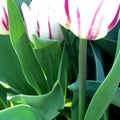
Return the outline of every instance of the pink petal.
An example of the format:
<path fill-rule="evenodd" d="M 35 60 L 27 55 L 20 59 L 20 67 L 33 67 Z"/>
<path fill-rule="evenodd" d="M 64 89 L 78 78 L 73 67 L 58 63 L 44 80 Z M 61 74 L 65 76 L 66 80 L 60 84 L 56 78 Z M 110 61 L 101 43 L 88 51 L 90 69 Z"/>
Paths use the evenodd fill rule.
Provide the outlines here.
<path fill-rule="evenodd" d="M 119 19 L 120 11 L 120 4 L 117 11 L 117 12 L 114 18 L 108 27 L 108 29 L 109 31 L 114 28 L 114 27 L 117 23 Z"/>
<path fill-rule="evenodd" d="M 52 39 L 52 33 L 50 21 L 48 16 L 48 25 L 49 35 L 49 39 Z"/>
<path fill-rule="evenodd" d="M 65 10 L 65 13 L 67 17 L 67 21 L 66 26 L 68 29 L 70 26 L 71 20 L 69 10 L 69 0 L 65 0 L 64 6 Z"/>
<path fill-rule="evenodd" d="M 9 31 L 8 18 L 7 12 L 6 11 L 4 7 L 3 8 L 4 13 L 5 17 L 4 15 L 5 19 L 3 17 L 2 19 L 2 23 L 6 30 Z"/>
<path fill-rule="evenodd" d="M 37 28 L 36 32 L 38 37 L 40 37 L 40 26 L 38 20 L 37 21 Z"/>
<path fill-rule="evenodd" d="M 99 13 L 101 7 L 104 0 L 102 0 L 99 6 L 98 5 L 98 9 L 96 11 L 91 24 L 90 28 L 88 32 L 87 39 L 92 40 L 94 40 L 97 36 L 99 33 L 100 26 L 103 18 L 102 17 L 98 26 L 98 28 L 95 33 L 94 26 L 94 24 L 98 13 Z M 94 33 L 91 32 L 93 32 L 94 30 Z"/>
<path fill-rule="evenodd" d="M 78 7 L 77 10 L 77 17 L 78 29 L 78 37 L 80 34 L 80 13 Z"/>

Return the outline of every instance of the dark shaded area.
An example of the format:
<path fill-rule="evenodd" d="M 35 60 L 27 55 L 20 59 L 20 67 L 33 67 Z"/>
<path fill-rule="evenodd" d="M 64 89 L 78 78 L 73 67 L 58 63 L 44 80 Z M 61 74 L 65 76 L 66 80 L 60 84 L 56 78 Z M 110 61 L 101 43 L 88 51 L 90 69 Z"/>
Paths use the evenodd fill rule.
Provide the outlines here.
<path fill-rule="evenodd" d="M 110 105 L 109 114 L 109 120 L 120 120 L 120 108 L 117 107 L 113 105 Z"/>

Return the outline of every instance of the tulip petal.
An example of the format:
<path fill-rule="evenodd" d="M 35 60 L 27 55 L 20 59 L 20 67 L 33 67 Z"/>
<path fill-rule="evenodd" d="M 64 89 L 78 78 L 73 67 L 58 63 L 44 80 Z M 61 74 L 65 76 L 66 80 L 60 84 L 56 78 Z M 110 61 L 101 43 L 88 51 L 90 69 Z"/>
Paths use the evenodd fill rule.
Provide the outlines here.
<path fill-rule="evenodd" d="M 9 31 L 8 18 L 8 16 L 6 11 L 4 7 L 3 8 L 4 14 L 4 18 L 2 18 L 2 21 L 3 25 L 7 31 Z"/>
<path fill-rule="evenodd" d="M 0 34 L 4 34 L 2 35 L 6 34 L 4 35 L 9 34 L 9 28 L 8 19 L 7 6 L 7 2 L 8 1 L 4 0 L 0 2 Z"/>
<path fill-rule="evenodd" d="M 74 0 L 74 3 L 73 0 L 61 0 L 58 5 L 58 10 L 60 14 L 59 18 L 58 19 L 61 25 L 65 26 L 64 27 L 69 29 L 77 36 L 84 39 L 95 40 L 99 39 L 106 36 L 106 35 L 117 23 L 119 19 L 120 9 L 120 1 L 118 0 L 95 0 L 91 1 L 85 0 Z M 64 7 L 64 8 L 62 7 L 63 5 Z M 66 24 L 67 22 L 67 26 Z"/>
<path fill-rule="evenodd" d="M 25 21 L 26 27 L 27 25 L 27 31 L 30 39 L 33 43 L 33 39 L 32 35 L 35 34 L 36 34 L 37 28 L 39 26 L 37 26 L 38 24 L 36 20 L 35 22 L 34 16 L 31 12 L 31 9 L 23 2 L 21 6 L 21 8 Z M 36 25 L 37 27 L 35 27 Z"/>
<path fill-rule="evenodd" d="M 45 1 L 37 0 L 32 0 L 29 6 L 29 7 L 24 3 L 21 8 L 22 10 L 26 25 L 28 33 L 29 36 L 31 41 L 34 42 L 34 38 L 32 36 L 33 34 L 42 39 L 46 39 L 44 38 L 51 39 L 56 39 L 63 40 L 63 37 L 62 32 L 56 18 L 55 0 L 51 1 L 52 0 L 43 0 Z"/>
<path fill-rule="evenodd" d="M 52 36 L 51 25 L 49 17 L 48 18 L 48 25 L 49 35 L 49 39 L 53 39 Z"/>
<path fill-rule="evenodd" d="M 119 19 L 120 11 L 120 4 L 117 12 L 114 18 L 108 27 L 109 32 L 111 30 L 112 30 L 117 23 Z"/>
<path fill-rule="evenodd" d="M 98 15 L 100 10 L 103 3 L 103 0 L 102 0 L 97 9 L 95 12 L 95 13 L 92 20 L 90 28 L 88 32 L 87 39 L 92 40 L 93 40 L 98 36 L 100 27 L 101 25 L 101 23 L 103 19 L 103 16 L 100 20 L 99 23 L 96 24 L 98 25 L 95 29 L 94 27 L 96 20 L 97 15 Z M 96 28 L 97 28 L 97 29 L 96 30 Z"/>
<path fill-rule="evenodd" d="M 69 30 L 71 21 L 69 10 L 69 0 L 65 0 L 64 6 L 65 12 L 67 19 L 66 26 Z"/>
<path fill-rule="evenodd" d="M 37 36 L 40 37 L 40 26 L 38 20 L 37 21 L 37 26 L 36 33 L 37 31 Z"/>

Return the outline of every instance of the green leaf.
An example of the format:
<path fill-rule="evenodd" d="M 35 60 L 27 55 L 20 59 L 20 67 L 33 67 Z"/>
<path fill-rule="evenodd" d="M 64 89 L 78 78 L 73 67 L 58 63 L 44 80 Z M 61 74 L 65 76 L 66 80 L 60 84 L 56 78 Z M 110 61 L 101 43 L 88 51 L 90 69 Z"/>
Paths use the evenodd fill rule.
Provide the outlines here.
<path fill-rule="evenodd" d="M 64 97 L 62 89 L 59 81 L 57 81 L 54 86 L 52 90 L 52 91 L 49 92 L 49 93 L 42 95 L 36 95 L 32 96 L 28 95 L 17 95 L 10 99 L 11 102 L 13 102 L 13 104 L 25 104 L 29 105 L 33 107 L 39 111 L 43 110 L 42 111 L 43 116 L 47 119 L 45 120 L 51 120 L 59 114 L 59 110 L 63 108 L 64 104 Z"/>
<path fill-rule="evenodd" d="M 115 58 L 115 60 L 117 56 L 120 49 L 120 31 L 119 29 L 118 39 L 116 51 Z"/>
<path fill-rule="evenodd" d="M 47 93 L 48 91 L 48 87 L 43 73 L 36 60 L 33 52 L 31 47 L 27 36 L 26 33 L 24 25 L 23 20 L 19 11 L 17 7 L 13 1 L 12 0 L 8 0 L 8 10 L 9 18 L 10 32 L 10 36 L 11 42 L 16 53 L 18 57 L 24 74 L 27 81 L 38 93 L 39 94 L 43 93 Z"/>
<path fill-rule="evenodd" d="M 111 56 L 114 57 L 115 55 L 117 43 L 116 41 L 107 39 L 105 38 L 103 38 L 101 39 L 93 42 L 96 44 L 97 44 L 97 46 L 101 48 Z"/>
<path fill-rule="evenodd" d="M 93 97 L 88 108 L 86 113 L 85 118 L 84 120 L 99 120 L 101 118 L 105 111 L 107 109 L 111 102 L 114 96 L 117 89 L 117 87 L 120 81 L 120 73 L 119 75 L 120 67 L 120 51 L 119 51 L 115 61 L 109 73 L 106 77 L 105 79 L 96 92 Z M 95 114 L 92 114 L 93 113 Z"/>
<path fill-rule="evenodd" d="M 67 86 L 67 63 L 68 57 L 67 52 L 64 45 L 63 50 L 63 52 L 61 58 L 58 71 L 57 80 L 60 80 L 64 93 L 66 96 Z"/>
<path fill-rule="evenodd" d="M 12 46 L 10 41 L 9 36 L 5 36 L 4 34 L 4 36 L 0 35 L 0 62 L 1 60 L 0 65 L 0 81 L 2 81 L 2 82 L 7 84 L 11 87 L 15 89 L 19 92 L 23 94 L 35 94 L 35 92 L 33 88 L 28 84 L 24 76 L 19 62 L 18 59 L 17 55 L 16 55 L 14 50 Z"/>
<path fill-rule="evenodd" d="M 68 30 L 61 26 L 61 29 L 63 33 L 65 41 L 65 46 L 68 53 L 68 55 L 73 66 L 74 72 L 77 77 L 78 68 L 77 70 L 77 64 L 76 64 L 78 61 L 78 59 L 76 59 L 76 54 L 75 56 L 76 51 L 75 53 L 73 49 L 72 42 L 70 41 L 77 41 L 75 35 L 74 35 Z"/>
<path fill-rule="evenodd" d="M 54 44 L 58 44 L 58 40 L 44 39 L 39 38 L 34 35 L 33 34 L 34 41 L 33 48 L 36 49 L 43 49 L 53 45 Z"/>
<path fill-rule="evenodd" d="M 45 119 L 42 115 L 42 114 L 32 107 L 31 107 L 27 105 L 16 105 L 18 106 L 13 106 L 15 107 L 8 108 L 4 110 L 0 111 L 0 119 L 3 120 L 45 120 Z"/>
<path fill-rule="evenodd" d="M 99 81 L 87 80 L 86 83 L 86 96 L 91 97 L 92 97 L 97 90 L 98 88 L 101 84 L 101 82 Z M 78 91 L 78 82 L 74 82 L 76 83 L 71 84 L 69 87 L 70 90 L 74 91 Z"/>
<path fill-rule="evenodd" d="M 37 60 L 39 64 L 39 66 L 41 66 L 43 70 L 45 73 L 45 74 L 50 91 L 51 90 L 53 86 L 57 79 L 58 69 L 61 56 L 61 50 L 59 45 L 58 42 L 52 42 L 50 45 L 50 43 L 52 40 L 47 41 L 46 39 L 44 43 L 43 40 L 40 39 L 37 43 L 39 43 L 36 45 L 41 44 L 41 46 L 45 46 L 40 48 L 38 47 L 34 48 L 33 50 Z"/>
<path fill-rule="evenodd" d="M 72 120 L 77 120 L 78 118 L 78 91 L 74 91 L 73 93 L 72 106 L 71 110 L 72 112 L 71 111 L 72 115 Z"/>
<path fill-rule="evenodd" d="M 103 64 L 101 52 L 100 50 L 94 43 L 90 42 L 89 42 L 93 52 L 95 60 L 96 68 L 96 80 L 99 81 L 97 80 L 102 81 L 103 81 L 105 77 L 103 66 Z"/>

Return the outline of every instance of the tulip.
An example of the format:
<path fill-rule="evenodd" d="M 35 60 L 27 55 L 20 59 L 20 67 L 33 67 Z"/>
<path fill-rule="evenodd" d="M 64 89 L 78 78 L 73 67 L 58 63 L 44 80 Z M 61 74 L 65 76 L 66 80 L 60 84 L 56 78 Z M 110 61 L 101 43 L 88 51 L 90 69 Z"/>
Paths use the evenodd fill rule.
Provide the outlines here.
<path fill-rule="evenodd" d="M 6 0 L 2 0 L 1 2 L 0 0 L 0 34 L 9 34 L 9 28 L 8 19 L 7 6 L 7 1 Z"/>
<path fill-rule="evenodd" d="M 53 39 L 60 40 L 60 42 L 63 38 L 62 32 L 59 24 L 56 20 L 55 14 L 55 10 L 53 6 L 54 6 L 54 2 L 53 2 L 49 0 L 45 1 L 47 0 L 42 1 L 44 0 L 32 0 L 32 1 L 28 7 L 24 2 L 23 2 L 21 7 L 24 19 L 26 24 L 28 35 L 31 41 L 34 42 L 33 35 L 33 34 L 40 38 L 49 39 Z"/>
<path fill-rule="evenodd" d="M 86 0 L 59 0 L 58 5 L 57 7 L 59 13 L 58 18 L 59 23 L 66 28 L 71 30 L 74 34 L 80 38 L 85 39 L 94 40 L 102 38 L 106 36 L 109 31 L 113 29 L 119 20 L 120 19 L 119 14 L 120 16 L 120 0 L 90 0 L 92 1 Z M 60 9 L 61 12 L 59 12 Z"/>

